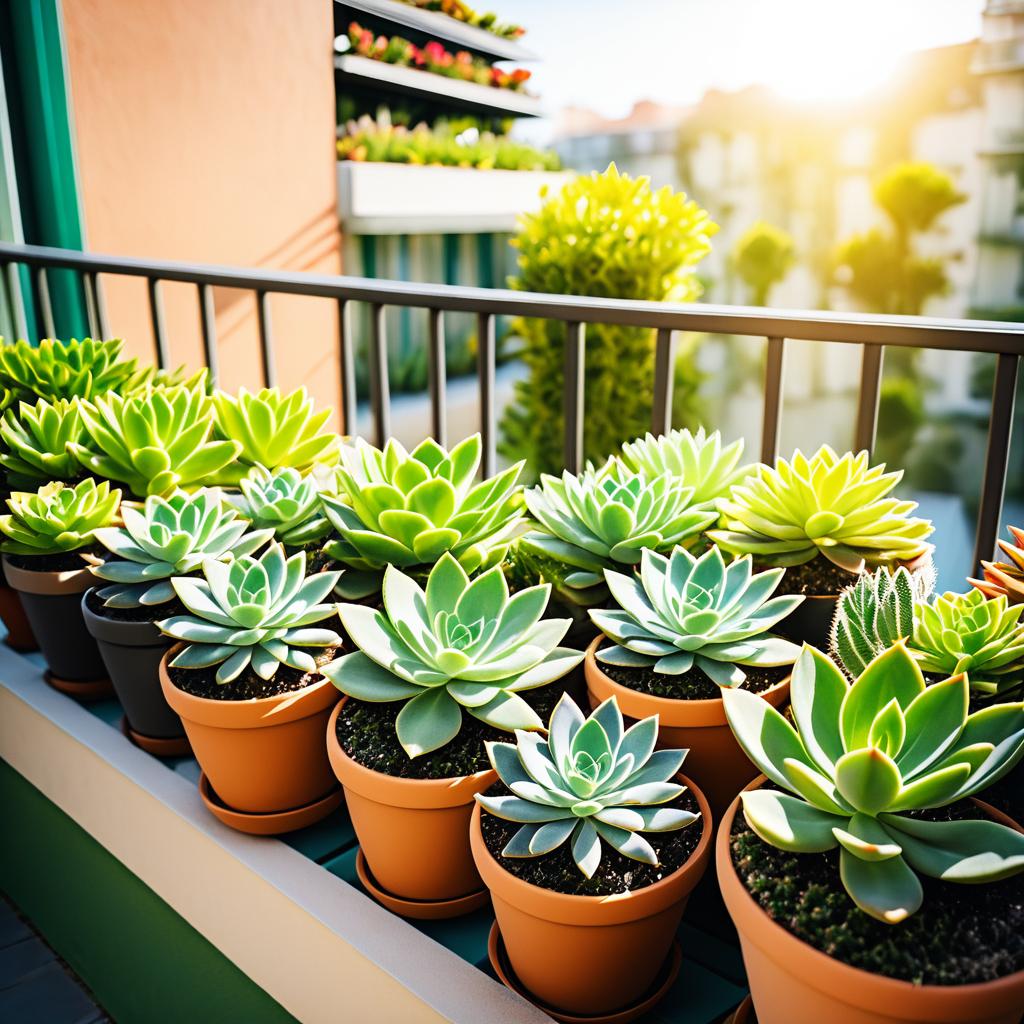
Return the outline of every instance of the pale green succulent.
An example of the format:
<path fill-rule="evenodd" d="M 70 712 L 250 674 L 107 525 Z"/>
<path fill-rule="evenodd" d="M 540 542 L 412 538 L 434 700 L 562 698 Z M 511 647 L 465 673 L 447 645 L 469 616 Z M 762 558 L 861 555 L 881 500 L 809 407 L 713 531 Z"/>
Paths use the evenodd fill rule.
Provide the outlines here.
<path fill-rule="evenodd" d="M 33 405 L 23 401 L 15 408 L 9 408 L 0 421 L 0 438 L 4 446 L 0 453 L 0 462 L 6 471 L 8 485 L 14 490 L 28 490 L 53 481 L 69 482 L 83 477 L 84 469 L 69 448 L 69 444 L 83 440 L 84 432 L 78 401 L 40 399 Z"/>
<path fill-rule="evenodd" d="M 709 537 L 725 550 L 737 554 L 751 554 L 764 563 L 781 566 L 802 565 L 820 554 L 846 571 L 861 572 L 865 565 L 890 565 L 912 560 L 933 549 L 925 539 L 934 531 L 930 521 L 910 516 L 917 503 L 886 497 L 902 478 L 902 472 L 884 473 L 884 466 L 869 467 L 868 452 L 839 456 L 825 444 L 809 459 L 797 450 L 790 461 L 778 458 L 774 468 L 762 465 L 746 481 L 733 487 L 730 497 L 720 500 L 721 527 L 707 532 Z"/>
<path fill-rule="evenodd" d="M 582 661 L 583 653 L 557 646 L 571 624 L 565 619 L 542 619 L 549 595 L 548 586 L 533 587 L 511 595 L 498 565 L 471 580 L 455 557 L 445 553 L 430 572 L 424 591 L 415 580 L 391 565 L 384 576 L 382 611 L 364 605 L 340 604 L 337 609 L 344 628 L 359 650 L 336 659 L 322 670 L 342 692 L 360 701 L 405 703 L 395 720 L 398 739 L 411 759 L 444 746 L 460 732 L 464 710 L 489 725 L 504 730 L 544 728 L 542 721 L 518 693 L 548 684 L 564 675 Z"/>
<path fill-rule="evenodd" d="M 187 670 L 217 666 L 216 682 L 223 685 L 237 679 L 249 666 L 260 677 L 269 681 L 282 664 L 307 674 L 317 670 L 316 661 L 306 648 L 329 648 L 339 646 L 342 638 L 332 629 L 312 627 L 335 614 L 335 605 L 321 603 L 337 582 L 338 572 L 321 572 L 306 576 L 306 555 L 301 551 L 287 558 L 282 546 L 274 541 L 259 558 L 244 554 L 229 563 L 208 557 L 202 564 L 202 577 L 173 577 L 172 586 L 190 614 L 175 616 L 155 623 L 167 635 L 185 642 L 185 646 L 171 661 L 170 666 Z"/>
<path fill-rule="evenodd" d="M 565 471 L 560 479 L 544 474 L 539 485 L 525 492 L 526 503 L 539 527 L 521 538 L 518 545 L 545 561 L 561 596 L 576 605 L 591 606 L 607 598 L 604 569 L 637 565 L 645 548 L 667 553 L 677 545 L 691 542 L 717 518 L 713 511 L 692 505 L 693 488 L 667 473 L 652 477 L 629 470 L 617 459 L 612 459 L 598 471 L 589 466 L 577 476 Z"/>
<path fill-rule="evenodd" d="M 608 587 L 620 609 L 589 611 L 592 621 L 615 644 L 598 649 L 597 659 L 607 664 L 634 668 L 651 668 L 659 674 L 680 675 L 697 668 L 719 686 L 738 686 L 747 678 L 742 667 L 772 667 L 793 664 L 801 650 L 795 645 L 768 632 L 804 600 L 802 596 L 771 597 L 783 577 L 784 569 L 775 569 L 752 575 L 751 558 L 743 557 L 726 566 L 719 549 L 713 546 L 698 558 L 679 547 L 668 558 L 650 550 L 643 550 L 639 577 L 605 570 Z"/>
<path fill-rule="evenodd" d="M 930 567 L 911 572 L 901 566 L 894 572 L 883 565 L 872 574 L 865 573 L 840 593 L 830 635 L 830 651 L 851 678 L 859 675 L 876 656 L 899 640 L 912 637 L 916 607 L 927 599 L 934 584 L 935 571 Z"/>
<path fill-rule="evenodd" d="M 241 495 L 237 502 L 242 511 L 256 527 L 270 529 L 278 541 L 290 548 L 299 548 L 322 540 L 331 532 L 331 525 L 326 518 L 320 494 L 331 487 L 331 480 L 313 475 L 302 476 L 299 471 L 290 467 L 283 467 L 271 471 L 262 466 L 256 466 L 240 481 Z"/>
<path fill-rule="evenodd" d="M 124 343 L 120 338 L 103 341 L 87 338 L 81 341 L 73 339 L 66 342 L 55 339 L 44 339 L 35 346 L 24 340 L 5 344 L 0 338 L 0 388 L 12 394 L 16 400 L 34 403 L 40 398 L 52 401 L 80 398 L 89 400 L 113 390 L 121 391 L 132 386 L 133 378 L 138 372 L 136 359 L 121 360 L 120 355 Z"/>
<path fill-rule="evenodd" d="M 591 878 L 601 862 L 602 840 L 619 853 L 634 860 L 657 866 L 658 854 L 641 833 L 674 831 L 690 825 L 701 816 L 697 813 L 663 805 L 678 798 L 687 787 L 673 780 L 685 759 L 686 750 L 654 750 L 658 735 L 658 716 L 641 720 L 626 731 L 615 697 L 604 702 L 586 719 L 568 694 L 563 695 L 552 713 L 547 737 L 517 730 L 515 743 L 489 742 L 486 746 L 492 766 L 512 794 L 499 796 L 476 795 L 483 808 L 496 816 L 522 825 L 502 851 L 502 857 L 541 857 L 569 841 L 574 862 L 585 876 Z"/>
<path fill-rule="evenodd" d="M 108 481 L 97 483 L 91 478 L 73 485 L 58 481 L 43 485 L 36 492 L 13 492 L 7 501 L 11 514 L 0 516 L 0 530 L 6 537 L 0 547 L 4 553 L 22 555 L 47 555 L 74 551 L 94 543 L 95 531 L 116 521 L 121 498 L 121 490 L 111 490 Z"/>
<path fill-rule="evenodd" d="M 989 599 L 980 591 L 973 589 L 964 594 L 945 593 L 918 607 L 910 649 L 924 672 L 939 674 L 966 673 L 972 687 L 985 693 L 1001 695 L 1024 684 L 1024 605 L 1009 605 L 1005 596 Z"/>
<path fill-rule="evenodd" d="M 694 434 L 687 429 L 671 430 L 667 435 L 655 436 L 649 432 L 644 438 L 622 444 L 621 460 L 632 470 L 654 477 L 664 473 L 682 479 L 685 486 L 693 488 L 691 503 L 712 508 L 717 499 L 726 497 L 733 486 L 748 476 L 754 467 L 740 464 L 744 443 L 742 439 L 723 447 L 719 431 L 707 435 L 702 427 Z"/>
<path fill-rule="evenodd" d="M 314 413 L 314 403 L 303 386 L 285 395 L 276 386 L 251 393 L 242 387 L 236 396 L 220 390 L 213 395 L 215 421 L 219 437 L 239 443 L 241 447 L 237 460 L 219 471 L 217 479 L 220 483 L 237 483 L 256 465 L 271 469 L 288 467 L 304 471 L 318 463 L 335 463 L 339 454 L 340 438 L 336 433 L 324 427 L 331 414 L 329 408 Z"/>
<path fill-rule="evenodd" d="M 81 405 L 81 413 L 88 437 L 82 443 L 71 443 L 70 448 L 85 468 L 98 476 L 123 482 L 133 494 L 143 497 L 153 494 L 168 495 L 180 488 L 194 487 L 208 481 L 239 454 L 241 446 L 237 441 L 211 439 L 214 427 L 212 402 L 200 383 L 148 390 L 126 397 L 111 393 Z"/>
<path fill-rule="evenodd" d="M 488 479 L 474 483 L 481 456 L 481 439 L 477 433 L 448 451 L 429 438 L 409 453 L 392 438 L 382 452 L 360 439 L 343 448 L 338 476 L 340 496 L 322 495 L 326 515 L 339 535 L 326 544 L 327 555 L 351 569 L 342 578 L 340 595 L 354 600 L 379 591 L 383 570 L 389 565 L 425 574 L 445 552 L 452 554 L 469 574 L 500 563 L 522 519 L 521 499 L 517 481 L 524 465 L 520 462 Z"/>
<path fill-rule="evenodd" d="M 1024 870 L 1024 835 L 990 820 L 930 820 L 909 816 L 907 812 L 945 807 L 981 791 L 1011 770 L 1024 755 L 1024 703 L 998 704 L 968 715 L 968 682 L 962 674 L 926 687 L 920 668 L 901 640 L 878 656 L 852 684 L 829 658 L 806 645 L 797 662 L 791 682 L 792 724 L 761 697 L 743 690 L 723 690 L 724 709 L 741 748 L 769 780 L 789 793 L 765 787 L 741 793 L 745 820 L 759 837 L 782 850 L 815 854 L 840 847 L 840 876 L 847 893 L 863 911 L 887 923 L 898 923 L 920 908 L 924 896 L 918 873 L 951 882 L 980 883 L 995 881 Z"/>
<path fill-rule="evenodd" d="M 197 573 L 206 559 L 225 561 L 252 553 L 272 539 L 274 533 L 268 529 L 247 532 L 251 524 L 226 503 L 217 491 L 203 489 L 191 495 L 180 491 L 166 498 L 156 495 L 147 498 L 141 510 L 126 503 L 122 508 L 123 527 L 105 527 L 95 531 L 95 538 L 115 556 L 91 569 L 95 576 L 112 584 L 101 588 L 96 592 L 108 608 L 132 608 L 164 604 L 176 597 L 171 578 Z"/>

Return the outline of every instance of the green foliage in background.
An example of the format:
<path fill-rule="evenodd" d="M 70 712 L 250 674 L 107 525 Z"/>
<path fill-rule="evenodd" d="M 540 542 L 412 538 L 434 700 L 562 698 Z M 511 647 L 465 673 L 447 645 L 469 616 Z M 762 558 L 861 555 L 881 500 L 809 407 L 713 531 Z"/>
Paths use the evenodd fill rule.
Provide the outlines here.
<path fill-rule="evenodd" d="M 735 243 L 731 256 L 735 271 L 748 289 L 750 305 L 768 306 L 771 289 L 783 280 L 796 261 L 796 252 L 793 239 L 787 232 L 769 223 L 757 221 Z"/>
<path fill-rule="evenodd" d="M 604 173 L 581 176 L 547 199 L 539 211 L 521 217 L 519 235 L 510 243 L 519 250 L 519 274 L 509 282 L 514 289 L 534 292 L 676 302 L 695 300 L 701 291 L 694 269 L 711 250 L 710 239 L 717 229 L 705 209 L 672 188 L 652 189 L 649 180 L 620 174 L 613 163 Z M 585 458 L 602 461 L 625 441 L 644 434 L 650 424 L 653 389 L 654 332 L 648 329 L 596 324 L 587 326 L 585 370 Z M 562 468 L 564 323 L 526 318 L 516 324 L 529 376 L 516 386 L 515 401 L 502 420 L 502 452 L 510 458 L 525 458 L 533 475 Z M 675 369 L 674 423 L 695 426 L 697 378 L 692 342 L 683 344 Z"/>

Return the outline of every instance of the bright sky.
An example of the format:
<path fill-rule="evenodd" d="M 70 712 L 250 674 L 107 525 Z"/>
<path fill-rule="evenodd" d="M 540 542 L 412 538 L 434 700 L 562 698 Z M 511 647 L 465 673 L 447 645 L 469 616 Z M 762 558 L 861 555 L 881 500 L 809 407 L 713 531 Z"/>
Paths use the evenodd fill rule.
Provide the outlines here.
<path fill-rule="evenodd" d="M 853 97 L 884 80 L 905 53 L 976 38 L 984 0 L 489 0 L 481 5 L 528 28 L 523 43 L 540 56 L 532 83 L 551 112 L 565 105 L 587 106 L 613 118 L 625 115 L 637 99 L 647 98 L 680 105 L 697 100 L 709 87 L 735 89 L 754 82 L 763 82 L 796 99 Z"/>

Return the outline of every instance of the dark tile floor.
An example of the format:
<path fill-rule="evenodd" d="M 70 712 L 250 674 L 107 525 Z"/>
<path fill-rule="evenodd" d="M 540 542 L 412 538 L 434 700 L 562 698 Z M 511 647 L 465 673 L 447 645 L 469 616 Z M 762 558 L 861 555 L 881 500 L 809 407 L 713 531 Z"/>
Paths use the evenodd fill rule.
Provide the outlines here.
<path fill-rule="evenodd" d="M 7 1024 L 108 1024 L 111 1020 L 68 966 L 6 899 L 0 896 L 0 1020 Z"/>

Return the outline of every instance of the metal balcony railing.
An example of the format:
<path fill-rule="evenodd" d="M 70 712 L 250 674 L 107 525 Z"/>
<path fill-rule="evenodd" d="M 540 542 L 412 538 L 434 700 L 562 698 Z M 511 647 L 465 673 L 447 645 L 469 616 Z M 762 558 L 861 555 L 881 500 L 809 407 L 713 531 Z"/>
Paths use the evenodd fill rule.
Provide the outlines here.
<path fill-rule="evenodd" d="M 769 463 L 776 457 L 781 417 L 786 339 L 858 345 L 862 354 L 855 429 L 855 448 L 871 449 L 875 437 L 883 356 L 887 346 L 996 354 L 997 358 L 973 565 L 993 554 L 1000 526 L 1011 439 L 1014 399 L 1020 359 L 1024 354 L 1024 324 L 826 312 L 802 312 L 697 304 L 687 305 L 546 294 L 112 257 L 68 250 L 0 243 L 0 263 L 20 336 L 27 335 L 25 309 L 19 301 L 19 264 L 32 269 L 35 308 L 49 336 L 55 333 L 46 271 L 67 268 L 81 275 L 93 336 L 109 337 L 99 278 L 100 273 L 146 278 L 157 365 L 168 366 L 169 352 L 160 294 L 161 281 L 194 283 L 206 365 L 216 380 L 217 347 L 212 288 L 221 287 L 251 291 L 256 298 L 263 380 L 270 387 L 275 381 L 274 341 L 267 296 L 277 293 L 335 299 L 339 305 L 340 400 L 346 425 L 356 424 L 355 343 L 349 324 L 352 303 L 367 303 L 372 311 L 368 354 L 371 405 L 376 443 L 381 444 L 391 431 L 384 309 L 394 306 L 424 309 L 429 325 L 428 377 L 432 435 L 445 444 L 445 312 L 474 313 L 478 321 L 478 378 L 484 476 L 494 473 L 496 455 L 495 364 L 495 317 L 501 315 L 553 319 L 567 323 L 564 351 L 564 464 L 574 472 L 580 468 L 583 449 L 586 324 L 603 323 L 647 327 L 656 331 L 651 427 L 656 434 L 671 428 L 675 334 L 680 331 L 738 335 L 767 341 L 761 458 Z"/>

